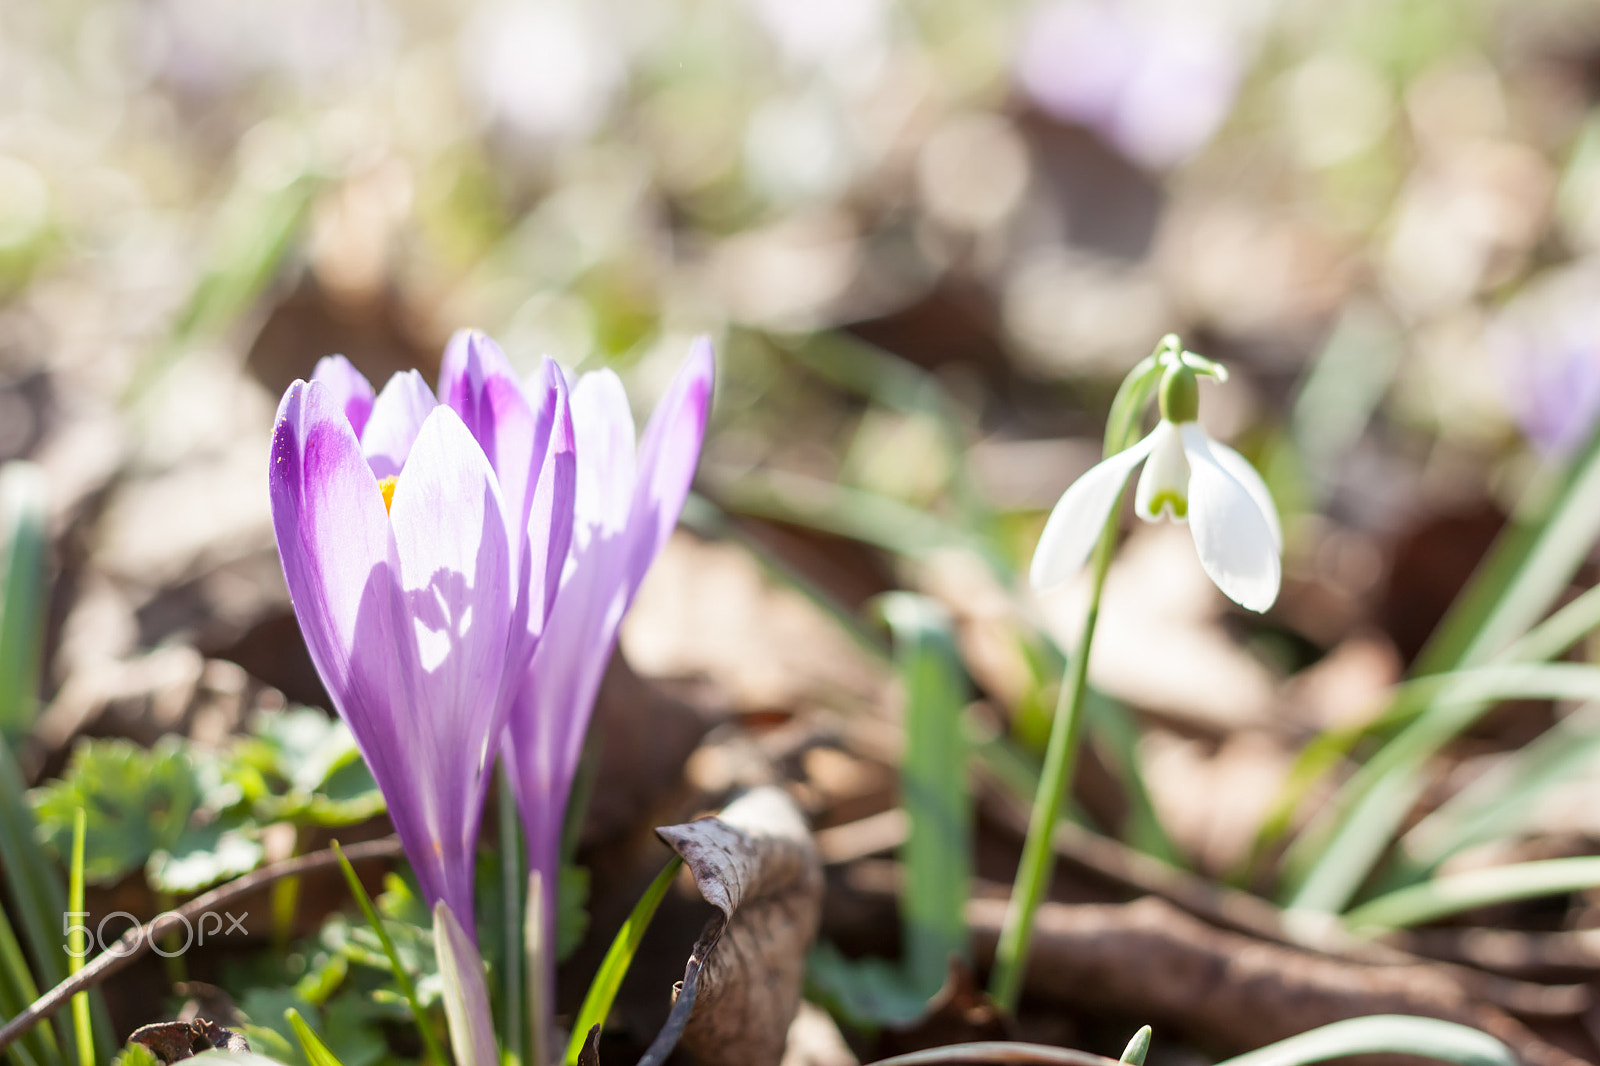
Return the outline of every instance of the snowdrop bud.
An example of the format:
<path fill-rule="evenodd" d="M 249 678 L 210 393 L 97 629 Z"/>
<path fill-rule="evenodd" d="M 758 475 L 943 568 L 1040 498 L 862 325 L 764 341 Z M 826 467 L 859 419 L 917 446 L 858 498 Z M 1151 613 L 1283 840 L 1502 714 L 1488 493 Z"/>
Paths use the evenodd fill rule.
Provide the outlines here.
<path fill-rule="evenodd" d="M 1178 361 L 1168 366 L 1161 383 L 1159 397 L 1160 410 L 1163 419 L 1177 425 L 1196 421 L 1198 416 L 1199 396 L 1198 383 L 1195 371 L 1184 362 Z"/>

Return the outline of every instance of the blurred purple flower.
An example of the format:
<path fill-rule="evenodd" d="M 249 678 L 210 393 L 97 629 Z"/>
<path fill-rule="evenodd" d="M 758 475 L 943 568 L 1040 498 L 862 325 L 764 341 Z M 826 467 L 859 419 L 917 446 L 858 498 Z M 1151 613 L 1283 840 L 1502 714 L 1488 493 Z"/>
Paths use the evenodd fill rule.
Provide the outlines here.
<path fill-rule="evenodd" d="M 1228 115 L 1243 72 L 1243 50 L 1236 31 L 1200 17 L 1183 4 L 1132 6 L 1106 0 L 1051 0 L 1035 10 L 1026 27 L 1014 67 L 1023 89 L 1046 113 L 1093 129 L 1133 160 L 1151 168 L 1165 168 L 1182 161 L 1205 144 Z"/>
<path fill-rule="evenodd" d="M 554 944 L 554 902 L 561 832 L 568 798 L 596 695 L 622 620 L 649 567 L 675 527 L 690 486 L 699 455 L 712 394 L 714 365 L 710 339 L 700 337 L 653 415 L 635 452 L 635 426 L 621 382 L 609 369 L 583 375 L 571 392 L 572 419 L 577 439 L 578 472 L 574 526 L 570 550 L 544 636 L 513 699 L 503 756 L 515 789 L 527 839 L 531 871 L 541 876 L 546 894 L 547 943 Z"/>
<path fill-rule="evenodd" d="M 1579 446 L 1591 430 L 1600 412 L 1600 337 L 1586 345 L 1569 347 L 1526 362 L 1523 366 L 1523 377 L 1516 414 L 1524 433 L 1540 450 L 1553 456 L 1566 456 Z"/>
<path fill-rule="evenodd" d="M 1581 265 L 1556 271 L 1536 279 L 1504 307 L 1488 329 L 1486 339 L 1489 354 L 1504 382 L 1509 409 L 1527 438 L 1545 454 L 1559 458 L 1570 454 L 1590 433 L 1600 415 L 1600 312 L 1595 301 L 1600 272 L 1593 266 Z"/>
<path fill-rule="evenodd" d="M 547 361 L 529 403 L 499 349 L 483 335 L 463 333 L 453 339 L 441 378 L 442 405 L 415 370 L 395 375 L 375 399 L 367 381 L 341 356 L 320 360 L 311 382 L 292 383 L 281 402 L 273 442 L 270 481 L 274 526 L 287 583 L 308 648 L 336 709 L 348 724 L 388 804 L 393 822 L 429 904 L 443 902 L 472 936 L 474 852 L 496 742 L 504 731 L 512 686 L 520 683 L 549 612 L 549 587 L 566 554 L 575 481 L 571 423 L 560 371 Z"/>

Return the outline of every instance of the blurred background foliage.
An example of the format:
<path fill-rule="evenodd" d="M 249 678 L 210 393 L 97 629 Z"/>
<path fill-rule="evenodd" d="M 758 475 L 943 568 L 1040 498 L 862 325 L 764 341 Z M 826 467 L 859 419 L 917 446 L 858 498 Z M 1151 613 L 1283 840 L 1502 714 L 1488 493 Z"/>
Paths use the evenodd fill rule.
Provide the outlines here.
<path fill-rule="evenodd" d="M 1027 796 L 1078 594 L 1038 602 L 1014 595 L 1046 510 L 1099 453 L 1101 418 L 1119 379 L 1167 331 L 1235 371 L 1228 388 L 1204 390 L 1202 420 L 1264 469 L 1287 520 L 1286 591 L 1264 620 L 1225 608 L 1171 530 L 1139 530 L 1112 574 L 1095 654 L 1091 766 L 1074 797 L 1077 815 L 1149 855 L 1268 890 L 1277 847 L 1324 794 L 1312 786 L 1350 751 L 1404 723 L 1377 717 L 1509 515 L 1584 449 L 1600 412 L 1600 4 L 1575 0 L 481 0 L 27 0 L 0 5 L 0 460 L 29 459 L 45 473 L 55 566 L 43 647 L 23 650 L 46 667 L 29 776 L 61 773 L 76 735 L 127 737 L 147 746 L 169 731 L 218 747 L 262 702 L 326 704 L 285 603 L 267 512 L 265 447 L 278 394 L 326 352 L 343 351 L 374 380 L 413 365 L 430 374 L 455 327 L 483 327 L 528 371 L 545 352 L 572 368 L 616 364 L 645 409 L 699 331 L 718 338 L 718 406 L 687 524 L 710 537 L 728 533 L 845 623 L 822 633 L 711 546 L 676 542 L 623 635 L 626 656 L 645 677 L 711 676 L 725 712 L 851 711 L 880 704 L 888 643 L 860 615 L 880 592 L 905 587 L 945 603 L 934 643 L 957 654 L 981 704 L 970 737 L 986 771 Z M 1515 750 L 1559 721 L 1592 751 L 1592 721 L 1529 698 L 1447 735 L 1459 743 L 1434 777 L 1448 794 Z M 1518 826 L 1564 840 L 1532 857 L 1592 850 L 1600 832 L 1591 757 Z M 884 774 L 804 759 L 813 813 L 843 824 L 884 798 Z M 735 744 L 715 734 L 687 771 L 703 795 L 743 782 Z M 310 812 L 318 791 L 285 775 L 298 808 L 274 786 L 229 802 Z M 978 875 L 1008 881 L 1014 857 L 975 848 Z M 669 743 L 672 781 L 709 727 Z M 1561 567 L 1538 611 L 1571 597 Z M 0 726 L 22 733 L 32 713 L 7 707 Z M 1326 761 L 1293 762 L 1312 737 Z"/>

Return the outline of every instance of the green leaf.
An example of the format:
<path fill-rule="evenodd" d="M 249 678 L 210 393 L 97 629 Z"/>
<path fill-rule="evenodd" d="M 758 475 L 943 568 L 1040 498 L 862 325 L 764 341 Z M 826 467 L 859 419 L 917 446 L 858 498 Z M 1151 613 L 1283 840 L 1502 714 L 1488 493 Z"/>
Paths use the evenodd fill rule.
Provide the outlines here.
<path fill-rule="evenodd" d="M 644 932 L 682 863 L 682 857 L 674 856 L 647 888 L 616 935 L 591 983 L 571 1030 L 572 1034 L 566 1053 L 566 1066 L 576 1066 L 589 1031 L 596 1026 L 604 1026 L 621 983 L 630 966 Z"/>
<path fill-rule="evenodd" d="M 1589 889 L 1600 884 L 1600 857 L 1587 856 L 1527 862 L 1478 870 L 1438 878 L 1384 895 L 1350 911 L 1344 918 L 1349 928 L 1358 932 L 1400 928 L 1423 923 L 1482 906 Z"/>
<path fill-rule="evenodd" d="M 285 1017 L 292 1027 L 308 1063 L 312 1066 L 344 1066 L 309 1027 L 295 1008 L 291 1007 L 285 1011 Z"/>
<path fill-rule="evenodd" d="M 258 714 L 251 722 L 252 735 L 238 742 L 231 753 L 227 772 L 252 802 L 261 821 L 288 820 L 326 827 L 337 827 L 365 821 L 385 811 L 384 801 L 344 722 L 312 707 L 293 707 L 285 710 Z"/>
<path fill-rule="evenodd" d="M 581 945 L 589 927 L 589 914 L 587 908 L 590 889 L 590 877 L 588 869 L 574 864 L 563 864 L 559 872 L 559 885 L 557 899 L 556 957 L 558 961 L 565 961 Z"/>
<path fill-rule="evenodd" d="M 303 1059 L 298 1053 L 296 1033 L 286 1018 L 289 1010 L 312 1009 L 292 988 L 255 986 L 247 989 L 237 999 L 238 1008 L 246 1021 L 243 1031 L 252 1048 L 268 1051 L 289 1061 Z"/>
<path fill-rule="evenodd" d="M 1497 1039 L 1477 1029 L 1436 1019 L 1398 1015 L 1375 1015 L 1332 1023 L 1217 1064 L 1217 1066 L 1299 1066 L 1351 1055 L 1388 1054 L 1416 1055 L 1462 1066 L 1517 1066 L 1517 1059 L 1509 1049 Z"/>
<path fill-rule="evenodd" d="M 153 1053 L 144 1044 L 128 1043 L 120 1050 L 111 1061 L 112 1066 L 157 1066 L 157 1061 Z"/>
<path fill-rule="evenodd" d="M 1600 667 L 1569 663 L 1527 663 L 1490 666 L 1415 679 L 1396 688 L 1395 703 L 1412 701 L 1427 708 L 1355 773 L 1294 844 L 1285 862 L 1292 891 L 1290 908 L 1335 914 L 1348 904 L 1386 849 L 1426 783 L 1422 772 L 1429 758 L 1487 711 L 1495 700 L 1526 698 L 1600 700 Z"/>
<path fill-rule="evenodd" d="M 146 872 L 150 885 L 157 890 L 178 895 L 193 894 L 220 881 L 239 876 L 256 868 L 265 854 L 255 825 L 239 816 L 224 815 L 202 824 L 190 823 L 170 848 L 156 851 L 147 863 Z"/>
<path fill-rule="evenodd" d="M 852 1027 L 870 1032 L 884 1025 L 899 1027 L 911 1025 L 927 1012 L 928 997 L 921 989 L 913 987 L 901 965 L 879 958 L 849 959 L 830 942 L 817 943 L 808 957 L 806 976 L 809 996 L 822 1002 L 831 1014 Z"/>
<path fill-rule="evenodd" d="M 1401 851 L 1408 874 L 1420 880 L 1451 856 L 1467 848 L 1512 835 L 1535 813 L 1538 803 L 1551 788 L 1575 779 L 1593 767 L 1600 756 L 1600 712 L 1591 704 L 1562 719 L 1535 740 L 1508 755 L 1503 762 L 1462 789 L 1415 825 L 1401 840 Z"/>
<path fill-rule="evenodd" d="M 0 732 L 14 742 L 29 733 L 38 712 L 39 675 L 46 603 L 47 487 L 42 470 L 30 463 L 15 461 L 0 466 Z"/>
<path fill-rule="evenodd" d="M 379 941 L 388 960 L 396 983 L 410 1008 L 431 1061 L 439 1066 L 444 1066 L 448 1061 L 439 1045 L 430 1020 L 418 996 L 409 974 L 403 964 L 390 937 L 371 900 L 336 841 L 331 845 L 338 858 L 342 871 L 354 897 L 373 932 Z"/>
<path fill-rule="evenodd" d="M 1144 1066 L 1151 1042 L 1152 1036 L 1152 1028 L 1147 1025 L 1140 1028 L 1130 1040 L 1119 1060 L 1132 1066 Z"/>
<path fill-rule="evenodd" d="M 34 791 L 35 811 L 46 840 L 63 856 L 70 854 L 73 812 L 82 807 L 88 815 L 86 879 L 93 884 L 108 885 L 145 864 L 155 850 L 170 848 L 178 841 L 197 808 L 200 792 L 192 759 L 176 738 L 167 737 L 150 750 L 120 739 L 80 741 L 62 777 Z"/>
<path fill-rule="evenodd" d="M 908 815 L 909 833 L 900 855 L 906 871 L 900 904 L 904 927 L 905 974 L 912 985 L 930 999 L 945 982 L 952 958 L 966 958 L 969 938 L 964 910 L 970 894 L 971 798 L 967 782 L 968 749 L 962 730 L 968 686 L 947 610 L 932 600 L 912 593 L 889 593 L 877 599 L 873 606 L 894 633 L 896 667 L 903 695 L 906 744 L 901 766 L 901 803 Z"/>
<path fill-rule="evenodd" d="M 1447 670 L 1549 654 L 1580 633 L 1590 611 L 1600 610 L 1600 603 L 1575 603 L 1534 628 L 1569 585 L 1600 533 L 1600 428 L 1597 424 L 1583 450 L 1561 471 L 1546 471 L 1524 495 L 1512 520 L 1419 656 L 1416 673 L 1437 676 Z M 1415 721 L 1382 749 L 1376 758 L 1346 785 L 1309 831 L 1297 840 L 1286 865 L 1292 907 L 1328 913 L 1343 909 L 1374 868 L 1422 790 L 1422 759 L 1474 721 L 1485 708 L 1459 704 L 1446 709 L 1423 699 Z M 1490 692 L 1481 699 L 1504 698 Z"/>

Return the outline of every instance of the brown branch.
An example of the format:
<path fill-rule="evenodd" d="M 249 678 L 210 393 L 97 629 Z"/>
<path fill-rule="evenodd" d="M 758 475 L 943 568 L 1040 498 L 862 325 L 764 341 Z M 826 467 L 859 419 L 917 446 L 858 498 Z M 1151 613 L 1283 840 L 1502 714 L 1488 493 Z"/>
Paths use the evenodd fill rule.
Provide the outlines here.
<path fill-rule="evenodd" d="M 1527 1066 L 1576 1066 L 1582 1061 L 1547 1042 L 1498 1007 L 1473 994 L 1438 964 L 1373 965 L 1267 942 L 1209 926 L 1164 901 L 1151 897 L 1129 904 L 1067 905 L 1047 902 L 1039 909 L 1025 985 L 1028 993 L 1088 1008 L 1136 1009 L 1151 1020 L 1173 1021 L 1197 1037 L 1224 1046 L 1261 1046 L 1335 1021 L 1371 1014 L 1410 1014 L 1434 1017 L 1480 1028 L 1508 1043 Z M 992 957 L 1006 909 L 1004 900 L 977 899 L 969 902 L 967 914 L 980 962 Z"/>
<path fill-rule="evenodd" d="M 165 912 L 143 925 L 130 929 L 83 967 L 43 995 L 0 1029 L 0 1052 L 42 1020 L 64 1007 L 74 994 L 98 984 L 142 955 L 157 939 L 195 917 L 284 878 L 336 865 L 339 860 L 332 848 L 280 861 L 228 882 L 181 905 L 176 910 Z M 403 854 L 397 838 L 391 837 L 344 847 L 344 855 L 352 862 L 397 858 Z"/>

